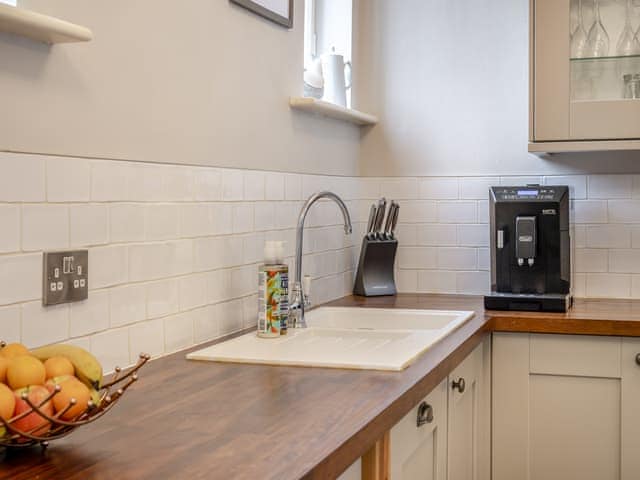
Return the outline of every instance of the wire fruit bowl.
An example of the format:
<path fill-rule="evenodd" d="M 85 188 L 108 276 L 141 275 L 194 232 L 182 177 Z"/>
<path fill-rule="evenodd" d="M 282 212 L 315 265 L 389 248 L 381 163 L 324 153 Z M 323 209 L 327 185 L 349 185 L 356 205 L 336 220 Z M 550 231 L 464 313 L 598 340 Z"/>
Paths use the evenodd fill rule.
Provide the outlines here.
<path fill-rule="evenodd" d="M 129 387 L 138 380 L 138 372 L 150 359 L 150 355 L 141 353 L 135 366 L 128 369 L 115 368 L 115 372 L 110 381 L 101 386 L 97 393 L 99 399 L 97 405 L 92 399 L 88 403 L 87 409 L 70 419 L 63 419 L 65 413 L 77 403 L 73 398 L 66 407 L 52 415 L 44 411 L 42 407 L 52 400 L 62 390 L 58 384 L 40 403 L 33 403 L 27 393 L 22 393 L 21 397 L 27 404 L 29 408 L 7 420 L 0 417 L 0 447 L 17 448 L 31 447 L 39 444 L 45 449 L 51 440 L 59 439 L 69 434 L 79 427 L 95 421 L 105 415 L 117 404 Z M 34 413 L 41 417 L 45 423 L 41 423 L 29 431 L 22 431 L 15 427 L 16 422 Z M 0 347 L 4 346 L 4 342 L 0 342 Z"/>

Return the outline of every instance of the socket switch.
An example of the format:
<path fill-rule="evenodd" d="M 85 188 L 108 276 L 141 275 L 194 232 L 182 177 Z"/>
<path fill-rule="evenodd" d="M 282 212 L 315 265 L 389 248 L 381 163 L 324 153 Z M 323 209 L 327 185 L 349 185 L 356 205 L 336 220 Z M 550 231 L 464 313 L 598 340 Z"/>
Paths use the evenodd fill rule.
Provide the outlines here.
<path fill-rule="evenodd" d="M 43 256 L 43 305 L 53 305 L 78 301 L 83 300 L 88 298 L 88 250 L 79 250 L 77 251 L 55 252 L 45 252 Z"/>

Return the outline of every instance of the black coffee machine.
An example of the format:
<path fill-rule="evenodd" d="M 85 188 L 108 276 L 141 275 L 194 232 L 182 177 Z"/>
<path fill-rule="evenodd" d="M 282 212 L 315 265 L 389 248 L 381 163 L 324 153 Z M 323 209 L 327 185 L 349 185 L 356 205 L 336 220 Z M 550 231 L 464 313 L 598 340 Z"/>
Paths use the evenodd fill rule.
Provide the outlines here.
<path fill-rule="evenodd" d="M 490 188 L 490 224 L 492 291 L 490 295 L 485 296 L 485 308 L 500 310 L 543 311 L 565 312 L 571 306 L 570 281 L 569 191 L 567 186 L 550 186 L 529 185 L 521 187 L 502 186 Z"/>

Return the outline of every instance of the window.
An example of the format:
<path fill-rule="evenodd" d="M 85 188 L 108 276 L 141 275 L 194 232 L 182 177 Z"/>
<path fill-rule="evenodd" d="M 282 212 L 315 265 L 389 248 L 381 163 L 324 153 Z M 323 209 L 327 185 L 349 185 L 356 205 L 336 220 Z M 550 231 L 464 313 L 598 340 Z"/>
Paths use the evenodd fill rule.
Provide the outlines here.
<path fill-rule="evenodd" d="M 352 0 L 305 0 L 304 63 L 305 70 L 311 70 L 322 54 L 334 52 L 343 55 L 345 62 L 350 62 L 352 57 Z M 347 90 L 347 105 L 350 106 L 350 90 Z"/>
<path fill-rule="evenodd" d="M 0 0 L 0 3 L 8 4 L 9 5 L 16 6 L 17 0 Z"/>

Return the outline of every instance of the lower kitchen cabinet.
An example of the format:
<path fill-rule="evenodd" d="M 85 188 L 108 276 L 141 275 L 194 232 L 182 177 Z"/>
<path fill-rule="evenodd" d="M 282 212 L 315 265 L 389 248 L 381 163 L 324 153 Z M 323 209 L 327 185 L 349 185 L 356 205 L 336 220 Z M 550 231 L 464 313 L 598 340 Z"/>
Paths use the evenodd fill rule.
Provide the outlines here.
<path fill-rule="evenodd" d="M 493 480 L 527 479 L 532 480 L 563 480 L 567 479 L 596 480 L 638 480 L 640 474 L 640 339 L 612 337 L 577 336 L 571 335 L 493 333 Z"/>
<path fill-rule="evenodd" d="M 455 368 L 445 380 L 428 395 L 397 424 L 392 429 L 390 435 L 390 479 L 398 480 L 488 480 L 490 475 L 490 340 L 489 337 Z"/>

